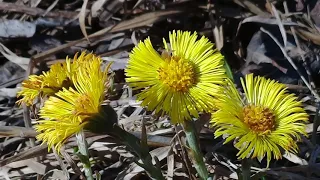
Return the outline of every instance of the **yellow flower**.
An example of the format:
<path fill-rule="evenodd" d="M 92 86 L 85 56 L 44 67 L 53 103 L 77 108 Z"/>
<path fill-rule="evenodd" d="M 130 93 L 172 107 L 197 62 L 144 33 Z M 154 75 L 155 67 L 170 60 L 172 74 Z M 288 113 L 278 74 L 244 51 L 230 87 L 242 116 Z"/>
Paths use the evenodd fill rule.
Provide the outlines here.
<path fill-rule="evenodd" d="M 138 96 L 138 100 L 142 100 L 142 106 L 147 106 L 148 110 L 163 111 L 168 114 L 171 118 L 172 123 L 180 123 L 191 118 L 191 116 L 198 117 L 198 113 L 209 111 L 214 105 L 213 98 L 216 94 L 219 87 L 223 84 L 226 77 L 223 65 L 223 56 L 217 50 L 213 49 L 213 44 L 207 38 L 203 37 L 197 40 L 198 37 L 196 33 L 177 31 L 173 31 L 169 36 L 170 45 L 168 45 L 164 39 L 164 46 L 166 51 L 160 55 L 153 47 L 149 38 L 144 41 L 139 43 L 132 51 L 126 72 L 128 84 L 134 89 L 142 89 L 142 91 Z"/>
<path fill-rule="evenodd" d="M 43 77 L 42 87 L 48 87 L 54 89 L 56 89 L 56 91 L 60 90 L 63 86 L 64 87 L 70 86 L 68 81 L 67 70 L 67 64 L 65 63 L 56 63 L 51 66 L 49 71 L 47 72 L 43 72 Z"/>
<path fill-rule="evenodd" d="M 55 96 L 51 96 L 40 110 L 40 118 L 45 119 L 40 121 L 35 127 L 36 131 L 40 133 L 37 137 L 37 139 L 41 140 L 45 143 L 47 143 L 49 148 L 54 146 L 58 152 L 66 139 L 82 130 L 82 129 L 88 122 L 88 118 L 98 113 L 105 96 L 105 89 L 107 81 L 107 76 L 109 65 L 103 72 L 100 67 L 101 63 L 101 59 L 93 55 L 91 60 L 86 62 L 84 66 L 79 66 L 77 72 L 72 74 L 71 78 L 74 88 L 70 87 L 69 89 L 63 88 L 63 90 L 56 93 Z"/>
<path fill-rule="evenodd" d="M 22 90 L 18 93 L 18 97 L 24 97 L 16 102 L 19 104 L 25 102 L 28 106 L 33 104 L 33 101 L 40 95 L 41 97 L 50 96 L 62 89 L 63 87 L 66 88 L 73 86 L 71 79 L 81 66 L 85 66 L 92 61 L 99 62 L 100 64 L 101 60 L 99 58 L 91 53 L 87 53 L 83 51 L 78 58 L 78 52 L 74 57 L 72 63 L 70 58 L 66 57 L 66 62 L 53 64 L 48 72 L 43 72 L 40 76 L 35 75 L 31 75 L 28 80 L 25 80 L 22 84 Z"/>
<path fill-rule="evenodd" d="M 86 51 L 83 51 L 78 58 L 78 53 L 76 53 L 74 57 L 72 63 L 71 60 L 68 56 L 66 59 L 67 73 L 68 77 L 72 77 L 76 72 L 77 74 L 78 69 L 82 66 L 85 66 L 87 62 L 88 63 L 92 61 L 94 61 L 101 62 L 101 61 L 100 57 L 96 56 L 95 55 L 91 53 L 87 53 Z"/>
<path fill-rule="evenodd" d="M 67 121 L 45 121 L 44 119 L 43 124 L 38 125 L 35 127 L 37 132 L 42 132 L 44 133 L 40 133 L 35 137 L 39 140 L 43 140 L 43 144 L 46 143 L 48 144 L 48 152 L 53 146 L 57 151 L 59 154 L 61 147 L 70 136 L 79 132 L 86 124 L 84 123 L 73 122 Z"/>
<path fill-rule="evenodd" d="M 34 99 L 38 96 L 40 92 L 41 86 L 43 80 L 43 76 L 31 75 L 30 75 L 28 80 L 24 80 L 22 83 L 22 90 L 17 93 L 17 97 L 23 96 L 24 97 L 17 101 L 17 104 L 21 104 L 24 102 L 28 105 L 34 104 L 33 103 Z"/>
<path fill-rule="evenodd" d="M 239 151 L 237 155 L 241 160 L 248 157 L 261 159 L 267 156 L 268 167 L 273 153 L 273 158 L 278 159 L 282 158 L 281 150 L 297 153 L 297 148 L 296 140 L 300 140 L 300 134 L 306 135 L 305 126 L 304 121 L 308 121 L 308 116 L 302 107 L 301 103 L 294 94 L 289 94 L 286 89 L 285 85 L 272 80 L 261 77 L 253 77 L 253 74 L 250 74 L 245 77 L 245 82 L 242 78 L 241 81 L 245 94 L 245 99 L 242 100 L 237 90 L 231 82 L 220 94 L 217 100 L 218 111 L 213 113 L 211 123 L 218 129 L 214 132 L 216 137 L 227 135 L 225 143 L 237 139 L 235 146 Z"/>
<path fill-rule="evenodd" d="M 69 84 L 67 78 L 66 67 L 66 63 L 57 63 L 53 65 L 52 65 L 50 70 L 47 72 L 43 72 L 43 74 L 38 76 L 39 75 L 30 75 L 28 80 L 23 81 L 21 91 L 18 92 L 17 96 L 20 97 L 24 97 L 16 102 L 19 104 L 25 102 L 27 106 L 32 105 L 34 100 L 40 95 L 43 97 L 46 96 L 52 95 L 56 92 L 60 90 L 63 86 L 67 86 Z"/>

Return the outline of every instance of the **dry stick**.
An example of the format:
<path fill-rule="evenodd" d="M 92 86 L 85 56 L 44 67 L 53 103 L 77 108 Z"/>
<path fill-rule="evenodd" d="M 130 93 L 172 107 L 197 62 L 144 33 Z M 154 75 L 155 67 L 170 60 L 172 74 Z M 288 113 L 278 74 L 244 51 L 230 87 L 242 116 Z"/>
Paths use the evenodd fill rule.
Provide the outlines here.
<path fill-rule="evenodd" d="M 275 37 L 268 31 L 263 28 L 260 28 L 260 30 L 270 36 L 278 46 L 281 50 L 283 54 L 289 62 L 294 69 L 296 70 L 300 77 L 303 81 L 305 84 L 309 89 L 318 102 L 320 101 L 320 98 L 318 94 L 316 93 L 308 82 L 294 63 L 293 61 L 287 53 L 286 51 Z"/>
<path fill-rule="evenodd" d="M 30 115 L 30 107 L 29 107 L 24 103 L 22 104 L 23 110 L 23 118 L 25 125 L 26 128 L 32 128 L 32 125 Z M 29 61 L 29 63 L 25 78 L 26 79 L 28 79 L 30 74 L 30 71 L 31 73 L 34 66 L 33 62 L 31 61 Z M 29 139 L 31 148 L 35 147 L 35 138 L 30 137 Z M 40 157 L 36 157 L 36 161 L 40 161 Z"/>
<path fill-rule="evenodd" d="M 38 0 L 34 3 L 32 3 L 33 1 L 30 2 L 32 8 L 33 7 L 37 7 L 41 1 L 42 0 Z M 20 21 L 26 20 L 24 19 L 29 17 L 27 16 L 29 15 L 24 14 L 20 19 Z"/>
<path fill-rule="evenodd" d="M 45 12 L 47 11 L 40 8 L 24 6 L 25 5 L 17 5 L 13 3 L 0 2 L 0 10 L 4 10 L 6 11 L 13 12 L 22 13 L 34 16 L 43 16 L 45 13 L 46 17 L 59 17 L 63 18 L 72 19 L 78 15 L 78 13 L 77 12 L 65 11 L 61 11 Z"/>
<path fill-rule="evenodd" d="M 15 85 L 21 82 L 25 79 L 25 76 L 20 76 L 22 77 L 18 77 L 14 79 L 8 81 L 1 84 L 0 85 L 0 89 L 5 88 L 10 86 Z"/>
<path fill-rule="evenodd" d="M 219 13 L 219 15 L 225 17 L 237 19 L 242 19 L 247 18 L 254 15 L 254 14 L 250 12 L 246 12 L 238 8 L 234 8 L 228 7 L 219 6 L 219 9 L 213 9 L 214 6 L 212 4 L 210 5 L 209 6 L 210 10 L 212 14 L 217 14 L 218 11 Z M 209 10 L 208 9 L 208 5 L 198 5 L 198 8 L 203 9 L 205 11 Z"/>
<path fill-rule="evenodd" d="M 168 9 L 169 10 L 158 11 L 146 13 L 142 15 L 136 17 L 132 19 L 123 21 L 113 26 L 105 28 L 101 30 L 89 35 L 88 38 L 94 40 L 103 36 L 109 33 L 112 33 L 126 30 L 140 27 L 144 26 L 148 24 L 152 24 L 167 16 L 174 15 L 184 12 L 183 9 L 176 9 L 172 10 Z M 86 40 L 87 39 L 83 38 L 82 39 L 76 40 L 48 50 L 44 52 L 38 54 L 32 57 L 32 59 L 36 62 L 40 61 L 51 55 L 59 52 L 69 47 L 86 41 Z"/>
<path fill-rule="evenodd" d="M 311 85 L 311 89 L 312 88 L 315 90 L 316 87 L 311 74 L 310 70 L 308 66 L 305 58 L 302 54 L 300 43 L 296 34 L 295 28 L 292 25 L 290 28 L 292 32 L 296 44 L 298 49 L 298 52 L 303 61 L 303 65 L 305 69 L 308 76 L 309 81 Z M 316 114 L 313 121 L 313 129 L 312 133 L 311 138 L 312 143 L 315 145 L 317 144 L 317 129 L 319 125 L 318 119 L 319 113 L 319 109 L 320 103 L 318 102 L 317 101 L 318 106 L 317 104 Z M 285 13 L 289 13 L 286 1 L 283 2 Z M 291 22 L 291 18 L 287 18 L 290 20 Z"/>
<path fill-rule="evenodd" d="M 53 145 L 51 148 L 53 151 L 53 153 L 61 168 L 63 172 L 63 173 L 67 179 L 70 179 L 70 176 L 68 172 L 66 164 L 64 163 L 61 157 L 54 147 Z M 63 156 L 65 154 L 68 154 L 64 152 Z"/>
<path fill-rule="evenodd" d="M 215 19 L 212 12 L 212 6 L 211 8 L 210 3 L 209 1 L 207 6 L 208 8 L 208 12 L 210 21 L 212 28 L 212 32 L 215 39 L 215 44 L 216 48 L 220 51 L 224 45 L 223 32 L 223 28 L 222 24 L 219 20 L 219 18 Z M 219 11 L 216 11 L 216 15 L 218 15 Z M 215 5 L 215 9 L 217 9 L 220 7 L 216 7 Z"/>
<path fill-rule="evenodd" d="M 55 0 L 47 9 L 43 15 L 43 16 L 47 16 L 45 15 L 50 12 L 57 4 L 59 1 L 60 0 Z"/>
<path fill-rule="evenodd" d="M 26 128 L 32 128 L 31 120 L 30 115 L 30 108 L 23 103 L 22 105 L 23 107 L 23 117 L 24 123 Z M 35 138 L 31 137 L 29 138 L 30 142 L 30 146 L 33 147 L 35 146 Z"/>
<path fill-rule="evenodd" d="M 48 149 L 47 145 L 38 145 L 40 146 L 36 146 L 29 149 L 21 152 L 16 155 L 11 156 L 7 158 L 1 160 L 0 163 L 0 167 L 2 167 L 13 162 L 14 162 L 27 159 L 33 158 L 37 156 L 37 157 L 44 154 L 47 154 L 47 149 Z"/>
<path fill-rule="evenodd" d="M 253 13 L 263 17 L 270 17 L 270 14 L 262 10 L 253 3 L 247 0 L 233 0 L 233 2 L 244 8 L 246 8 L 252 12 Z"/>
<path fill-rule="evenodd" d="M 290 26 L 290 28 L 292 32 L 296 44 L 298 49 L 298 52 L 303 61 L 303 65 L 305 69 L 308 76 L 308 78 L 312 88 L 315 88 L 315 84 L 312 77 L 311 72 L 308 66 L 305 58 L 303 54 L 302 53 L 300 43 L 298 38 L 296 34 L 295 28 L 292 26 Z M 284 4 L 285 13 L 287 14 L 289 13 L 286 1 L 284 1 L 283 6 Z M 291 21 L 291 19 L 289 16 L 288 20 Z"/>

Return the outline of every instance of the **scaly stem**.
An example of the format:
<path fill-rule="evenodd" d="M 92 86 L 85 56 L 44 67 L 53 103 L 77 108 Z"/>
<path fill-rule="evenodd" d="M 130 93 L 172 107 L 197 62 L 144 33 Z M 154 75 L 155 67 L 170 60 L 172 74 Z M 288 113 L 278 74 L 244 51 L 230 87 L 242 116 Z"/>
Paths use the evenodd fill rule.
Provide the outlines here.
<path fill-rule="evenodd" d="M 250 168 L 251 170 L 251 164 L 250 160 L 246 158 L 247 159 L 243 159 L 241 165 L 243 166 L 241 167 L 242 173 L 242 180 L 250 180 L 251 173 Z"/>
<path fill-rule="evenodd" d="M 89 158 L 88 145 L 84 135 L 83 130 L 76 134 L 76 136 L 77 142 L 80 154 L 81 154 L 83 158 L 80 158 L 81 161 L 83 165 L 85 174 L 87 180 L 93 180 L 93 176 L 91 168 L 91 164 L 89 160 Z"/>
<path fill-rule="evenodd" d="M 188 143 L 188 145 L 191 151 L 192 160 L 196 170 L 198 173 L 201 179 L 206 180 L 208 179 L 208 172 L 204 162 L 202 153 L 200 149 L 200 143 L 199 143 L 197 135 L 195 126 L 193 121 L 191 119 L 190 121 L 186 120 L 183 125 L 186 134 L 186 138 Z"/>

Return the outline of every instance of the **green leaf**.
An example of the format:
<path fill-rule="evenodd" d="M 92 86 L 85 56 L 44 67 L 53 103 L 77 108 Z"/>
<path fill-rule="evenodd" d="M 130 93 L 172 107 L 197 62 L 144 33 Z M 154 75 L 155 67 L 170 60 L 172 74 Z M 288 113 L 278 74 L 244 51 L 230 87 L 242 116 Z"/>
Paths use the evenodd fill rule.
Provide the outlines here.
<path fill-rule="evenodd" d="M 224 60 L 224 67 L 226 71 L 226 73 L 229 79 L 230 79 L 234 82 L 233 74 L 230 67 L 225 59 Z"/>

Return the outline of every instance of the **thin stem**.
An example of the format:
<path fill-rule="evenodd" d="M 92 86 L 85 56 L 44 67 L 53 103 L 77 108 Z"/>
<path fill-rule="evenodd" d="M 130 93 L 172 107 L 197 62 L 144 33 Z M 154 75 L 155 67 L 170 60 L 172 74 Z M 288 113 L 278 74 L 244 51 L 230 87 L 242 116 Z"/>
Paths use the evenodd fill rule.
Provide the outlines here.
<path fill-rule="evenodd" d="M 149 152 L 148 146 L 144 146 L 140 144 L 140 139 L 116 125 L 115 124 L 110 132 L 113 136 L 119 138 L 123 144 L 125 144 L 129 150 L 133 152 L 134 154 L 140 158 L 143 163 L 144 164 L 138 163 L 136 163 L 140 166 L 146 170 L 146 171 L 152 179 L 160 180 L 164 180 L 166 178 L 164 178 L 160 168 L 159 168 L 152 163 L 152 158 Z"/>
<path fill-rule="evenodd" d="M 77 143 L 79 148 L 80 155 L 81 154 L 84 158 L 80 158 L 81 161 L 83 165 L 85 174 L 87 180 L 93 180 L 93 176 L 91 168 L 91 164 L 89 160 L 89 158 L 88 145 L 84 135 L 83 130 L 76 134 Z M 86 160 L 84 160 L 85 157 Z"/>
<path fill-rule="evenodd" d="M 203 156 L 201 151 L 197 135 L 195 126 L 193 121 L 191 119 L 190 121 L 186 120 L 183 125 L 186 135 L 186 140 L 187 138 L 188 145 L 191 151 L 192 160 L 196 170 L 198 173 L 201 179 L 207 180 L 208 178 L 208 173 L 207 169 L 203 160 Z"/>
<path fill-rule="evenodd" d="M 242 180 L 250 180 L 251 173 L 250 168 L 251 170 L 251 164 L 250 160 L 246 158 L 247 159 L 243 159 L 241 163 L 242 167 L 241 165 L 242 175 Z"/>

